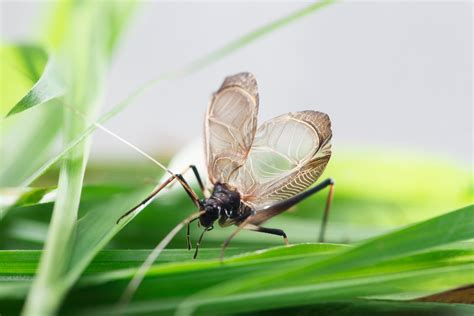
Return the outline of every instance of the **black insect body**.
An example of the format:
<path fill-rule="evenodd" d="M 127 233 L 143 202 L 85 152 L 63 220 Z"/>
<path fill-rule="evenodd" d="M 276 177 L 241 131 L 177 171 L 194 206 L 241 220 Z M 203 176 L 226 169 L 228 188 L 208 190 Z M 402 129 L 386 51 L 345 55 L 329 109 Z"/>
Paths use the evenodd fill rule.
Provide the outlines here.
<path fill-rule="evenodd" d="M 315 186 L 309 188 L 322 174 L 331 156 L 331 124 L 328 115 L 317 111 L 305 111 L 288 113 L 269 120 L 257 128 L 257 119 L 259 99 L 255 77 L 249 73 L 242 73 L 226 78 L 220 88 L 212 97 L 205 119 L 205 147 L 208 176 L 207 188 L 204 184 L 195 166 L 191 165 L 179 174 L 171 174 L 170 178 L 155 189 L 147 199 L 122 216 L 119 220 L 133 212 L 144 207 L 165 187 L 176 180 L 180 183 L 200 211 L 183 220 L 164 240 L 162 249 L 183 225 L 187 225 L 187 236 L 188 248 L 191 249 L 189 234 L 190 224 L 197 219 L 204 229 L 196 245 L 195 258 L 205 232 L 210 231 L 216 221 L 224 227 L 236 224 L 237 228 L 224 242 L 221 257 L 230 241 L 240 230 L 244 229 L 281 236 L 287 244 L 287 237 L 283 230 L 260 226 L 267 220 L 287 210 L 301 201 L 327 187 L 329 191 L 320 232 L 320 241 L 323 241 L 326 224 L 333 195 L 334 183 L 332 179 L 327 179 Z M 192 169 L 205 198 L 201 200 L 190 187 L 182 175 Z"/>
<path fill-rule="evenodd" d="M 214 187 L 212 194 L 209 198 L 201 200 L 205 213 L 200 216 L 199 219 L 201 225 L 206 228 L 212 226 L 215 221 L 218 219 L 221 226 L 227 226 L 230 224 L 239 223 L 249 216 L 253 213 L 252 209 L 248 206 L 242 203 L 240 195 L 237 191 L 227 188 L 224 184 L 218 183 Z"/>

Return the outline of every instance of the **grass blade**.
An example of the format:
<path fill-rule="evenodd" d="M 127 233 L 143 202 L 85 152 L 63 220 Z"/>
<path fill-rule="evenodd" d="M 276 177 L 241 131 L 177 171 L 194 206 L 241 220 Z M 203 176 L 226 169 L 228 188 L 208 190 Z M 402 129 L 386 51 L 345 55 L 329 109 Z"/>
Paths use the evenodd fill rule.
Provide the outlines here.
<path fill-rule="evenodd" d="M 421 274 L 406 272 L 402 270 L 398 274 L 391 275 L 386 271 L 380 274 L 374 266 L 421 251 L 462 240 L 474 239 L 474 206 L 470 205 L 464 208 L 368 241 L 355 248 L 346 251 L 324 260 L 313 260 L 262 274 L 252 274 L 207 290 L 189 299 L 182 307 L 182 315 L 187 315 L 204 305 L 206 309 L 232 303 L 233 308 L 245 301 L 245 306 L 254 306 L 255 310 L 261 309 L 262 302 L 270 300 L 277 306 L 293 305 L 295 301 L 302 305 L 302 300 L 297 298 L 297 293 L 309 299 L 343 298 L 356 293 L 360 296 L 374 295 L 371 288 L 377 288 L 378 294 L 389 294 L 395 284 L 399 287 L 409 280 L 414 281 L 419 275 L 419 287 L 425 290 L 431 286 L 438 290 L 443 290 L 450 286 L 460 286 L 474 282 L 474 277 L 466 279 L 466 272 L 474 267 L 474 261 L 472 255 L 459 266 L 454 262 L 447 261 L 446 266 L 442 268 L 427 269 Z M 365 267 L 371 267 L 366 278 L 367 283 L 359 279 L 352 283 L 349 271 L 355 271 Z M 338 280 L 341 276 L 347 282 Z M 412 269 L 420 269 L 415 264 Z M 446 232 L 445 227 L 451 228 Z M 392 262 L 389 266 L 396 266 Z M 427 288 L 422 288 L 425 283 Z M 410 284 L 406 283 L 408 289 Z M 374 287 L 374 283 L 379 284 Z"/>
<path fill-rule="evenodd" d="M 42 75 L 36 83 L 28 93 L 8 112 L 7 117 L 16 113 L 19 113 L 33 107 L 47 102 L 63 95 L 65 91 L 64 81 L 59 76 L 58 66 L 54 59 L 50 59 L 47 64 Z"/>
<path fill-rule="evenodd" d="M 41 258 L 37 274 L 23 310 L 23 315 L 50 315 L 55 314 L 70 286 L 66 279 L 75 240 L 76 224 L 84 174 L 89 151 L 90 140 L 88 139 L 66 154 L 61 167 L 57 195 L 44 249 Z M 96 3 L 91 1 L 72 4 L 64 40 L 58 49 L 59 63 L 62 75 L 66 80 L 68 88 L 63 100 L 67 104 L 71 104 L 88 119 L 93 118 L 101 101 L 110 45 L 110 35 L 114 34 L 107 23 L 113 10 L 109 9 L 119 3 Z M 70 142 L 83 132 L 86 127 L 86 121 L 71 111 L 65 111 L 64 120 L 64 127 L 65 143 Z"/>
<path fill-rule="evenodd" d="M 36 86 L 40 85 L 45 76 L 41 77 L 48 62 L 48 55 L 43 48 L 33 45 L 8 45 L 0 47 L 0 67 L 2 76 L 0 78 L 0 132 L 0 157 L 2 168 L 0 168 L 0 186 L 16 187 L 42 165 L 46 162 L 60 128 L 61 110 L 53 101 L 44 107 L 35 108 L 30 111 L 6 118 L 3 117 L 12 107 L 17 102 Z"/>

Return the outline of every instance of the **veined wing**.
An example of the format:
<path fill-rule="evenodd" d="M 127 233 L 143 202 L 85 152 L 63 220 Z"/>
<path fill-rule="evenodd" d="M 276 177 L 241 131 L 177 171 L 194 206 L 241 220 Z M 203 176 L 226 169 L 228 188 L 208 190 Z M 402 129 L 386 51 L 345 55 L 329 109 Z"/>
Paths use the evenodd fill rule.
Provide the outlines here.
<path fill-rule="evenodd" d="M 314 111 L 304 111 L 285 114 L 275 118 L 265 123 L 258 129 L 247 160 L 231 179 L 229 183 L 237 188 L 242 195 L 243 200 L 258 210 L 279 201 L 287 199 L 303 191 L 316 181 L 324 170 L 331 155 L 331 139 L 332 135 L 330 120 L 327 114 Z"/>
<path fill-rule="evenodd" d="M 218 182 L 224 183 L 228 183 L 230 178 L 234 175 L 236 170 L 241 167 L 245 163 L 254 139 L 257 124 L 258 104 L 258 95 L 256 79 L 251 73 L 241 73 L 226 78 L 220 88 L 213 96 L 209 106 L 205 121 L 205 145 L 208 173 L 210 182 L 214 184 Z"/>

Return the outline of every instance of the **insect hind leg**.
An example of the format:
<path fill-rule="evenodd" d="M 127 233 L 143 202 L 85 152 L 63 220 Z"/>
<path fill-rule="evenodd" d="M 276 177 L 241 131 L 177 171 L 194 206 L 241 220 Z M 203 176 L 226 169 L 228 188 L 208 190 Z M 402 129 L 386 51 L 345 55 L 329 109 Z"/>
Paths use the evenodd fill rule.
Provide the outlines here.
<path fill-rule="evenodd" d="M 269 228 L 264 227 L 250 224 L 249 224 L 244 227 L 244 229 L 245 229 L 263 233 L 275 235 L 283 237 L 285 245 L 287 245 L 289 244 L 288 239 L 286 233 L 282 230 L 281 229 Z"/>
<path fill-rule="evenodd" d="M 332 180 L 330 177 L 328 187 L 329 185 L 329 191 L 327 197 L 324 211 L 321 226 L 319 238 L 318 242 L 324 242 L 324 238 L 328 220 L 331 206 L 334 194 L 334 187 L 335 183 L 333 179 Z"/>
<path fill-rule="evenodd" d="M 285 211 L 309 197 L 326 188 L 329 187 L 329 191 L 322 221 L 321 226 L 319 237 L 319 242 L 323 242 L 333 197 L 334 193 L 334 187 L 335 183 L 332 178 L 329 178 L 315 186 L 286 200 L 281 201 L 274 204 L 261 210 L 257 210 L 250 223 L 255 225 L 259 225 L 265 221 Z"/>

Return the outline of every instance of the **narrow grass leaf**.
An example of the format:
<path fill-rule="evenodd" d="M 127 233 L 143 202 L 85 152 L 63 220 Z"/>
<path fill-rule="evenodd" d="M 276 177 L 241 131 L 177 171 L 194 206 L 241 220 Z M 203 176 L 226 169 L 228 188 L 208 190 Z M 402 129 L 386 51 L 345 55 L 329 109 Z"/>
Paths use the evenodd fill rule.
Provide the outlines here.
<path fill-rule="evenodd" d="M 33 172 L 46 162 L 58 133 L 61 122 L 61 110 L 51 101 L 43 107 L 39 107 L 8 118 L 3 117 L 6 113 L 40 81 L 48 60 L 48 55 L 42 47 L 34 45 L 17 44 L 19 45 L 5 45 L 0 47 L 0 70 L 2 74 L 0 78 L 0 159 L 2 167 L 0 171 L 0 187 L 14 187 L 19 185 Z"/>
<path fill-rule="evenodd" d="M 308 298 L 325 297 L 333 297 L 332 290 L 326 293 L 324 286 L 324 278 L 339 273 L 365 267 L 373 266 L 381 263 L 435 247 L 462 240 L 474 239 L 474 206 L 470 206 L 464 208 L 368 241 L 357 247 L 323 260 L 296 264 L 290 267 L 277 269 L 260 275 L 252 274 L 241 278 L 233 282 L 228 282 L 202 292 L 183 305 L 183 314 L 187 314 L 193 311 L 202 304 L 220 305 L 224 302 L 242 302 L 250 296 L 256 301 L 260 297 L 263 301 L 267 300 L 278 301 L 285 305 L 285 299 L 290 306 L 295 297 L 287 298 L 290 292 L 296 292 L 302 290 L 300 294 Z M 449 263 L 439 271 L 435 268 L 424 270 L 420 286 L 424 284 L 444 284 L 440 280 L 444 280 L 446 286 L 462 285 L 474 281 L 465 278 L 465 272 L 473 268 L 472 260 L 464 264 L 451 266 Z M 404 270 L 400 275 L 381 277 L 377 276 L 375 280 L 369 280 L 366 287 L 358 288 L 360 280 L 353 284 L 343 282 L 337 286 L 337 290 L 345 294 L 360 290 L 360 296 L 372 295 L 369 284 L 386 282 L 388 288 L 378 285 L 380 291 L 390 293 L 390 288 L 395 284 L 402 284 L 411 278 L 415 279 L 416 274 L 406 274 Z M 414 264 L 413 269 L 420 269 Z M 441 271 L 445 271 L 444 279 Z M 255 301 L 255 306 L 260 305 Z"/>
<path fill-rule="evenodd" d="M 48 55 L 45 49 L 37 45 L 19 44 L 5 44 L 0 46 L 0 68 L 2 75 L 0 78 L 0 116 L 4 116 L 39 80 L 48 60 Z"/>
<path fill-rule="evenodd" d="M 24 111 L 33 107 L 47 102 L 65 94 L 65 81 L 60 76 L 60 74 L 56 60 L 50 58 L 40 78 L 32 88 L 9 112 L 7 116 Z"/>
<path fill-rule="evenodd" d="M 64 97 L 65 103 L 72 105 L 80 112 L 86 116 L 86 120 L 71 111 L 64 111 L 64 129 L 65 141 L 69 142 L 74 139 L 84 131 L 87 119 L 93 118 L 101 101 L 109 54 L 110 36 L 113 32 L 109 28 L 107 15 L 111 12 L 110 7 L 120 3 L 96 3 L 91 1 L 72 4 L 64 40 L 58 48 L 58 55 L 61 75 L 66 78 L 67 86 L 67 91 Z M 23 309 L 23 315 L 48 315 L 55 314 L 73 281 L 66 279 L 68 271 L 71 254 L 74 250 L 74 242 L 76 238 L 76 224 L 84 174 L 89 152 L 90 140 L 86 140 L 67 154 L 61 166 L 57 198 L 55 203 L 47 239 L 34 282 Z"/>

